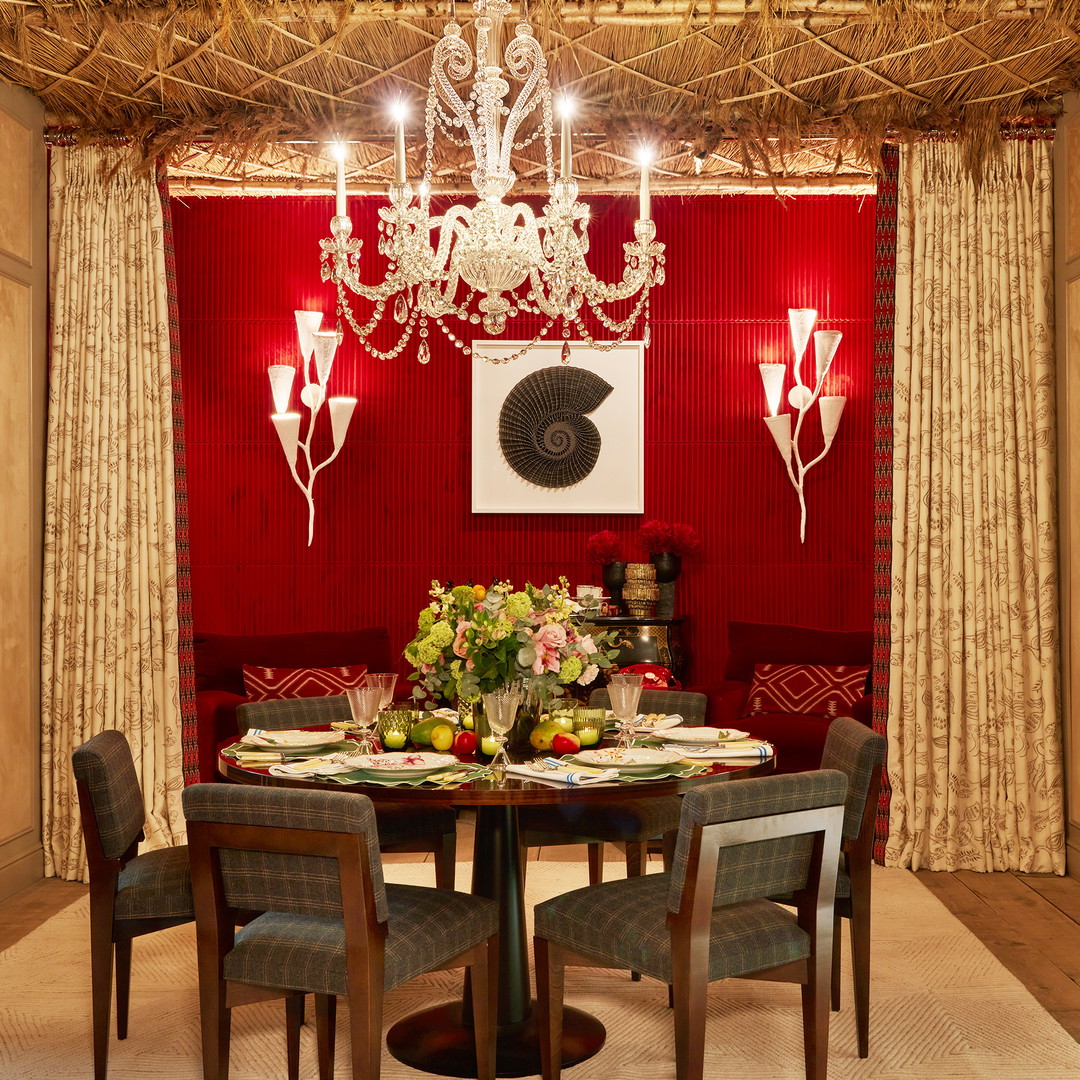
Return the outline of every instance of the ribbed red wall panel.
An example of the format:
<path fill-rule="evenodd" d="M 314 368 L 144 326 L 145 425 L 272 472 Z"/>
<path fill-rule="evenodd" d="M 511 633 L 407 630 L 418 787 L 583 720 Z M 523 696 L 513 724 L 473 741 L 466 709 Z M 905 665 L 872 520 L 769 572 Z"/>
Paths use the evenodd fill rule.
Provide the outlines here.
<path fill-rule="evenodd" d="M 332 375 L 332 392 L 355 394 L 360 400 L 344 450 L 317 479 L 315 544 L 306 547 L 306 504 L 289 476 L 272 426 L 266 366 L 279 357 L 295 360 L 294 308 L 333 310 L 333 292 L 319 281 L 318 240 L 328 233 L 329 199 L 223 199 L 174 204 L 189 466 L 193 604 L 196 629 L 223 632 L 278 632 L 386 623 L 396 644 L 405 645 L 431 579 L 547 581 L 564 572 L 574 584 L 599 580 L 585 559 L 585 540 L 598 529 L 612 528 L 623 537 L 627 556 L 636 559 L 635 530 L 647 517 L 687 522 L 700 530 L 705 551 L 684 563 L 677 604 L 689 618 L 694 682 L 708 686 L 720 679 L 727 619 L 782 621 L 842 629 L 870 627 L 872 598 L 872 363 L 874 200 L 819 196 L 786 200 L 749 197 L 654 198 L 658 235 L 668 245 L 668 283 L 653 294 L 653 344 L 646 354 L 645 515 L 473 515 L 470 511 L 470 362 L 436 333 L 431 364 L 421 367 L 412 351 L 386 363 L 367 357 L 347 332 Z M 817 307 L 820 327 L 845 332 L 826 390 L 849 398 L 833 450 L 807 478 L 807 543 L 798 543 L 798 502 L 765 426 L 758 361 L 790 358 L 787 307 Z M 593 198 L 593 248 L 599 259 L 629 238 L 636 201 Z M 364 258 L 375 263 L 374 201 L 352 200 L 350 210 L 365 241 Z"/>

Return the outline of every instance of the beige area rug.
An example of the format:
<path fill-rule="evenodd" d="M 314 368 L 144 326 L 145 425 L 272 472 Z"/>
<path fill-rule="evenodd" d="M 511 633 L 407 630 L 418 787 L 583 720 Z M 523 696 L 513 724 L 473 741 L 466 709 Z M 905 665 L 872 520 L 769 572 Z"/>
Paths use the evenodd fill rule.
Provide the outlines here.
<path fill-rule="evenodd" d="M 832 1017 L 829 1077 L 836 1080 L 1079 1080 L 1080 1048 L 1019 983 L 911 874 L 874 868 L 875 934 L 870 1059 L 857 1059 L 846 941 L 842 1011 Z M 46 1080 L 92 1077 L 86 899 L 69 907 L 0 956 L 0 1079 Z M 183 926 L 135 941 L 129 1039 L 111 1042 L 109 1080 L 199 1080 L 201 1073 L 194 934 Z M 804 1074 L 798 987 L 735 980 L 710 986 L 705 1073 L 707 1080 L 802 1080 Z M 567 973 L 567 1002 L 599 1015 L 609 1030 L 607 1043 L 598 1055 L 566 1072 L 574 1080 L 628 1080 L 674 1077 L 673 1034 L 665 987 L 648 979 L 634 984 L 625 973 L 578 969 Z M 268 1080 L 286 1076 L 283 1007 L 278 1002 L 235 1010 L 231 1080 Z M 460 978 L 445 973 L 419 980 L 388 995 L 385 1008 L 386 1026 L 404 1016 L 457 995 Z M 529 868 L 528 904 L 586 883 L 585 863 L 533 862 Z M 432 884 L 430 865 L 387 866 L 390 880 Z M 337 1076 L 349 1080 L 347 1009 L 340 1014 Z M 302 1077 L 317 1077 L 311 1025 L 304 1026 Z M 424 1077 L 384 1054 L 384 1078 Z M 460 881 L 468 881 L 468 867 L 459 867 Z"/>

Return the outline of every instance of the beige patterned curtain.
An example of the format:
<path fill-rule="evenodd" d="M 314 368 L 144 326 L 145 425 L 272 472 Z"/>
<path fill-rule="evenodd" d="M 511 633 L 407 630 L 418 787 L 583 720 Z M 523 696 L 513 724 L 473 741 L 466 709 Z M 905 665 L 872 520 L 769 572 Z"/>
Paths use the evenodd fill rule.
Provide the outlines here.
<path fill-rule="evenodd" d="M 136 175 L 102 149 L 53 149 L 50 179 L 50 246 L 52 327 L 46 479 L 42 697 L 43 836 L 47 876 L 85 880 L 86 870 L 70 756 L 75 746 L 108 727 L 123 731 L 131 744 L 147 810 L 146 838 L 152 847 L 170 844 L 182 836 L 182 771 L 178 682 L 176 565 L 173 485 L 172 390 L 161 205 L 152 174 Z"/>
<path fill-rule="evenodd" d="M 1051 144 L 1046 141 L 1010 141 L 976 179 L 969 175 L 958 144 L 924 141 L 902 151 L 899 174 L 895 354 L 892 648 L 889 694 L 889 775 L 893 787 L 886 865 L 943 870 L 1064 872 L 1064 834 L 1058 678 L 1058 623 L 1052 262 Z"/>

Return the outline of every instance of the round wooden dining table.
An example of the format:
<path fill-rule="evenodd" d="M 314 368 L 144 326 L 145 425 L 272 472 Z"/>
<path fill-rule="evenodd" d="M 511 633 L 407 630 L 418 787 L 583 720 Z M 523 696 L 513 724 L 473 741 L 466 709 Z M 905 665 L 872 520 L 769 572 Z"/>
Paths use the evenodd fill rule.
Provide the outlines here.
<path fill-rule="evenodd" d="M 762 775 L 774 770 L 775 760 L 740 759 L 714 763 L 704 772 L 693 776 L 567 786 L 508 775 L 500 782 L 493 775 L 456 786 L 391 786 L 375 783 L 342 784 L 327 780 L 273 776 L 263 768 L 244 767 L 219 752 L 236 742 L 230 739 L 219 747 L 218 770 L 223 777 L 238 783 L 359 792 L 377 801 L 476 808 L 471 893 L 495 900 L 499 906 L 500 955 L 498 1000 L 497 1075 L 506 1078 L 540 1074 L 539 1044 L 531 993 L 524 897 L 524 884 L 517 815 L 517 807 L 567 803 L 629 801 L 686 792 L 698 784 Z M 392 1056 L 413 1068 L 442 1076 L 477 1077 L 475 1050 L 467 991 L 460 1000 L 422 1010 L 392 1025 L 386 1037 Z M 570 1066 L 593 1056 L 605 1042 L 605 1026 L 589 1013 L 568 1006 L 564 1008 L 562 1065 Z M 510 755 L 519 762 L 534 755 Z"/>

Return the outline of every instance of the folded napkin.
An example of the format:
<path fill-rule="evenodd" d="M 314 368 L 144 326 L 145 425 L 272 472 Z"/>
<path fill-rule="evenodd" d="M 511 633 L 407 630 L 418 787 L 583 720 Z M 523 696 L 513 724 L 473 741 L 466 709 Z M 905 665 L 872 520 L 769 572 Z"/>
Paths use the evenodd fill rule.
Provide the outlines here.
<path fill-rule="evenodd" d="M 671 743 L 664 744 L 664 749 L 676 751 L 682 754 L 687 760 L 722 760 L 747 757 L 763 760 L 774 756 L 774 747 L 769 743 L 759 740 L 740 740 L 723 743 L 703 749 L 692 748 L 685 744 Z"/>
<path fill-rule="evenodd" d="M 347 735 L 342 731 L 315 732 L 300 730 L 286 730 L 268 731 L 263 729 L 251 728 L 243 737 L 242 743 L 247 746 L 289 748 L 301 748 L 306 746 L 325 745 L 343 741 Z"/>
<path fill-rule="evenodd" d="M 617 779 L 619 774 L 617 769 L 591 769 L 584 767 L 575 767 L 568 765 L 557 758 L 545 758 L 544 761 L 556 767 L 543 771 L 535 770 L 524 764 L 512 764 L 506 767 L 506 773 L 534 781 L 578 786 Z"/>
<path fill-rule="evenodd" d="M 647 723 L 643 722 L 646 714 L 640 714 L 635 725 L 635 730 L 639 733 L 643 733 L 651 731 L 659 731 L 675 727 L 683 723 L 683 717 L 679 714 L 671 714 L 661 717 L 654 723 Z"/>
<path fill-rule="evenodd" d="M 270 765 L 268 772 L 272 775 L 291 778 L 305 778 L 317 775 L 331 775 L 354 771 L 358 768 L 356 764 L 333 762 L 326 758 L 315 758 L 306 760 L 287 763 L 282 762 Z"/>

